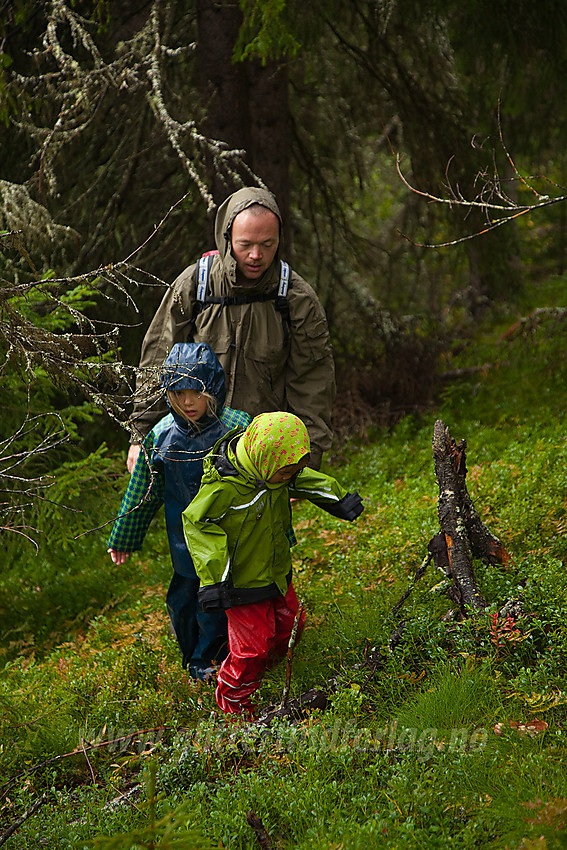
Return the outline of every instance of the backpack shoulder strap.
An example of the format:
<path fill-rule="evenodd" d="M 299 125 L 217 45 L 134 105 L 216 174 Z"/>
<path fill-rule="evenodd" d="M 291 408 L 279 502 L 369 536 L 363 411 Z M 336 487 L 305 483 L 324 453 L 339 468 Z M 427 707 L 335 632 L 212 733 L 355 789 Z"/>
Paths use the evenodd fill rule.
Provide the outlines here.
<path fill-rule="evenodd" d="M 211 251 L 204 254 L 198 261 L 196 271 L 196 300 L 201 305 L 205 303 L 207 298 L 210 273 L 214 258 L 218 251 Z"/>
<path fill-rule="evenodd" d="M 286 298 L 288 292 L 290 281 L 291 274 L 291 270 L 289 264 L 283 261 L 280 261 L 280 272 L 278 292 L 278 297 Z"/>
<path fill-rule="evenodd" d="M 284 344 L 288 342 L 290 337 L 291 321 L 289 303 L 287 298 L 291 277 L 291 270 L 289 264 L 280 260 L 280 274 L 278 290 L 275 300 L 275 307 L 281 315 L 284 335 Z"/>

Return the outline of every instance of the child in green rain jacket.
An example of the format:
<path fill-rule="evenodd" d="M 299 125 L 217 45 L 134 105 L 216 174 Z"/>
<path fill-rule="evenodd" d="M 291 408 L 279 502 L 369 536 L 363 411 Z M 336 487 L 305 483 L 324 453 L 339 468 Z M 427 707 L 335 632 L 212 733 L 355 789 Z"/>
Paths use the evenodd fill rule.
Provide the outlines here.
<path fill-rule="evenodd" d="M 284 656 L 298 608 L 292 582 L 290 497 L 309 500 L 338 518 L 353 520 L 363 511 L 360 495 L 346 491 L 335 479 L 307 467 L 310 446 L 307 431 L 302 421 L 291 413 L 275 412 L 258 415 L 245 431 L 232 431 L 219 441 L 205 461 L 203 478 L 198 494 L 183 513 L 184 532 L 200 583 L 199 600 L 205 611 L 226 609 L 229 626 L 229 653 L 219 670 L 216 697 L 220 708 L 227 713 L 255 713 L 250 697 L 257 688 L 270 656 Z"/>

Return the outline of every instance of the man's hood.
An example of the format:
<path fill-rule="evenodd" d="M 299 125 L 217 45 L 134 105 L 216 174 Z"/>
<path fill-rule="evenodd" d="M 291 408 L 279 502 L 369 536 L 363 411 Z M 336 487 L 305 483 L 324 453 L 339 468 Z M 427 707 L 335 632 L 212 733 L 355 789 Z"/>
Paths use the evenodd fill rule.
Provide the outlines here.
<path fill-rule="evenodd" d="M 177 343 L 173 347 L 164 364 L 161 379 L 161 386 L 167 391 L 190 389 L 200 393 L 205 392 L 216 398 L 218 414 L 224 405 L 226 392 L 224 371 L 212 348 L 207 343 Z"/>
<path fill-rule="evenodd" d="M 242 211 L 255 204 L 265 207 L 276 215 L 280 224 L 280 242 L 273 261 L 271 265 L 253 288 L 263 288 L 267 284 L 275 282 L 279 279 L 279 257 L 282 246 L 281 242 L 282 224 L 281 215 L 275 197 L 267 190 L 255 187 L 245 187 L 232 194 L 222 203 L 217 212 L 215 223 L 215 240 L 222 264 L 224 273 L 232 284 L 236 285 L 236 261 L 232 255 L 231 248 L 231 230 L 235 217 Z"/>

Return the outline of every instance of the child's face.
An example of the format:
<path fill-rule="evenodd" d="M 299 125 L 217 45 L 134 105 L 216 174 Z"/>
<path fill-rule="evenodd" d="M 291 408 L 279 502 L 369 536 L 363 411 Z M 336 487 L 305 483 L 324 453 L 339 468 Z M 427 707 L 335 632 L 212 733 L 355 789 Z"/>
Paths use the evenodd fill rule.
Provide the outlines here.
<path fill-rule="evenodd" d="M 176 401 L 186 418 L 190 421 L 197 421 L 207 412 L 207 397 L 194 390 L 187 389 L 173 391 Z"/>
<path fill-rule="evenodd" d="M 273 474 L 268 480 L 268 484 L 278 484 L 287 482 L 298 472 L 308 464 L 310 455 L 306 454 L 298 463 L 282 467 Z"/>

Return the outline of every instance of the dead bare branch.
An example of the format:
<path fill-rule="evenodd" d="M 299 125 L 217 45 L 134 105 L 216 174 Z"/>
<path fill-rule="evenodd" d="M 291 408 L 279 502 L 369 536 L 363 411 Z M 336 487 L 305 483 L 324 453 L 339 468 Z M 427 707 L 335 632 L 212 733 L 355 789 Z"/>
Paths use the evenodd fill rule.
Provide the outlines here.
<path fill-rule="evenodd" d="M 21 779 L 29 776 L 46 767 L 59 762 L 65 759 L 78 755 L 86 755 L 86 752 L 91 752 L 103 748 L 116 746 L 116 744 L 125 742 L 132 743 L 138 739 L 142 739 L 150 733 L 157 732 L 162 733 L 168 730 L 166 726 L 157 726 L 136 730 L 126 735 L 104 741 L 100 741 L 92 743 L 87 741 L 81 740 L 80 746 L 69 752 L 57 755 L 22 771 L 12 777 L 0 787 L 0 799 L 4 799 L 11 788 L 15 786 Z"/>
<path fill-rule="evenodd" d="M 469 241 L 494 230 L 517 219 L 522 216 L 567 201 L 567 195 L 564 189 L 543 176 L 538 178 L 562 193 L 553 197 L 539 192 L 532 183 L 535 178 L 528 179 L 522 175 L 505 143 L 501 120 L 501 101 L 498 105 L 498 129 L 500 145 L 514 175 L 514 180 L 535 198 L 534 202 L 520 204 L 505 190 L 505 184 L 511 182 L 510 178 L 503 181 L 494 162 L 491 173 L 486 170 L 479 172 L 474 179 L 474 185 L 480 187 L 475 198 L 465 198 L 459 188 L 453 185 L 449 174 L 451 161 L 448 162 L 445 174 L 449 197 L 443 197 L 428 191 L 421 190 L 414 186 L 402 171 L 400 154 L 396 158 L 396 168 L 402 183 L 414 194 L 426 199 L 428 202 L 447 206 L 452 209 L 458 207 L 468 212 L 475 210 L 482 211 L 488 225 L 471 233 L 445 242 L 433 243 L 416 243 L 400 232 L 405 239 L 418 247 L 431 248 L 449 247 Z M 476 147 L 475 136 L 470 143 Z"/>
<path fill-rule="evenodd" d="M 49 800 L 49 794 L 45 793 L 32 804 L 21 817 L 16 820 L 13 824 L 0 835 L 0 845 L 4 845 L 10 836 L 43 805 Z"/>

